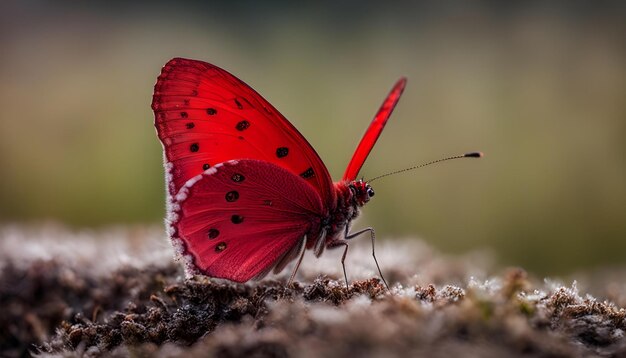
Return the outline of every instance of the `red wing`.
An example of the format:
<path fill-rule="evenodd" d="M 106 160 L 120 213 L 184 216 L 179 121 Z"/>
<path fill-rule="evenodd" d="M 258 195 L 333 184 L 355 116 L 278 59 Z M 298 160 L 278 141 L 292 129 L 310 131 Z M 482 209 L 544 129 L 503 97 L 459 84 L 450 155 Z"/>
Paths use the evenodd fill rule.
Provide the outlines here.
<path fill-rule="evenodd" d="M 168 211 L 168 223 L 174 246 L 187 261 L 188 271 L 240 282 L 262 277 L 277 265 L 284 267 L 287 261 L 291 261 L 302 246 L 307 233 L 319 233 L 325 208 L 317 191 L 300 177 L 276 165 L 263 161 L 243 159 L 219 164 L 188 181 L 174 198 Z"/>
<path fill-rule="evenodd" d="M 155 115 L 155 126 L 164 147 L 169 193 L 174 196 L 186 182 L 210 167 L 229 160 L 246 158 L 268 161 L 301 176 L 318 190 L 327 207 L 335 207 L 335 196 L 331 178 L 325 166 L 315 151 L 297 129 L 268 102 L 249 86 L 226 71 L 208 63 L 189 59 L 176 58 L 171 60 L 164 66 L 155 86 L 152 105 Z"/>
<path fill-rule="evenodd" d="M 397 103 L 406 85 L 406 78 L 401 78 L 394 86 L 381 106 L 372 122 L 366 131 L 355 151 L 351 160 L 344 173 L 343 180 L 351 181 L 355 180 L 359 172 L 377 140 Z"/>

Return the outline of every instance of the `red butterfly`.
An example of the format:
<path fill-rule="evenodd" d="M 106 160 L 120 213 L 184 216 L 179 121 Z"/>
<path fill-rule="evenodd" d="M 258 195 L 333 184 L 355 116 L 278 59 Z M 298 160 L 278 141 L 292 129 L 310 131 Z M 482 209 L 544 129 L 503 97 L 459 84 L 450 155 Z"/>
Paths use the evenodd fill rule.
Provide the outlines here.
<path fill-rule="evenodd" d="M 375 236 L 372 227 L 349 234 L 350 222 L 357 217 L 360 209 L 375 194 L 370 185 L 356 177 L 397 103 L 406 83 L 404 77 L 397 82 L 382 105 L 358 146 L 341 180 L 333 183 L 326 167 L 313 148 L 291 123 L 253 89 L 226 71 L 208 63 L 175 57 L 164 66 L 155 86 L 152 105 L 158 136 L 163 145 L 168 196 L 166 222 L 169 234 L 178 255 L 185 260 L 188 274 L 196 273 L 242 282 L 263 277 L 272 270 L 277 274 L 292 260 L 299 258 L 290 280 L 294 278 L 306 249 L 311 249 L 318 258 L 326 248 L 344 247 L 342 266 L 348 249 L 348 240 L 369 231 L 373 244 Z"/>

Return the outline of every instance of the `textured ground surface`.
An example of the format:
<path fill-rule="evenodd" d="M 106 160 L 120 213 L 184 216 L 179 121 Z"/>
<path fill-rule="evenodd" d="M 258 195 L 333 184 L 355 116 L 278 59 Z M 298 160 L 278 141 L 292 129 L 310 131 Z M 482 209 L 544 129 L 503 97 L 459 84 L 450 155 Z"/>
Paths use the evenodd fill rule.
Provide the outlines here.
<path fill-rule="evenodd" d="M 122 228 L 96 232 L 74 233 L 52 224 L 35 228 L 5 227 L 0 229 L 0 356 L 136 356 L 179 357 L 185 356 L 314 357 L 376 356 L 483 357 L 523 356 L 533 357 L 626 356 L 626 295 L 625 272 L 618 268 L 574 276 L 581 282 L 564 284 L 529 277 L 521 268 L 496 269 L 492 267 L 488 255 L 478 253 L 460 257 L 445 257 L 416 240 L 381 242 L 377 250 L 381 266 L 393 288 L 388 293 L 377 279 L 366 239 L 350 248 L 347 264 L 351 286 L 347 290 L 341 279 L 340 252 L 328 252 L 319 261 L 307 255 L 294 288 L 284 288 L 286 274 L 243 285 L 197 277 L 186 281 L 178 265 L 172 262 L 170 249 L 161 228 Z"/>

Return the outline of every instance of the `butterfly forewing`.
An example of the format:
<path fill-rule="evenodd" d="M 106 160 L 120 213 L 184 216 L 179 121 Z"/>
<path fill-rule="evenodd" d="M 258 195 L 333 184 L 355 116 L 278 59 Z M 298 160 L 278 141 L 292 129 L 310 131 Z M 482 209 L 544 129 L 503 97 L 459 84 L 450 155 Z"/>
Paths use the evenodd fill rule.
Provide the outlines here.
<path fill-rule="evenodd" d="M 406 78 L 401 78 L 394 86 L 379 109 L 377 113 L 359 143 L 348 165 L 344 174 L 343 179 L 349 181 L 355 180 L 359 172 L 385 126 L 390 116 L 398 102 L 401 95 L 406 85 Z"/>
<path fill-rule="evenodd" d="M 174 198 L 173 209 L 168 219 L 173 238 L 190 265 L 190 271 L 240 282 L 261 277 L 278 264 L 284 267 L 285 261 L 291 261 L 303 243 L 307 233 L 319 233 L 324 207 L 318 192 L 302 178 L 272 163 L 256 160 L 238 160 L 220 164 L 187 182 Z"/>
<path fill-rule="evenodd" d="M 155 124 L 159 137 L 163 143 L 169 172 L 168 191 L 173 197 L 187 181 L 210 167 L 229 160 L 246 158 L 266 161 L 282 167 L 303 178 L 318 191 L 326 207 L 331 209 L 335 204 L 335 197 L 330 176 L 322 161 L 307 141 L 273 106 L 247 85 L 226 71 L 205 62 L 178 58 L 170 61 L 164 66 L 155 86 L 152 107 L 155 113 Z"/>

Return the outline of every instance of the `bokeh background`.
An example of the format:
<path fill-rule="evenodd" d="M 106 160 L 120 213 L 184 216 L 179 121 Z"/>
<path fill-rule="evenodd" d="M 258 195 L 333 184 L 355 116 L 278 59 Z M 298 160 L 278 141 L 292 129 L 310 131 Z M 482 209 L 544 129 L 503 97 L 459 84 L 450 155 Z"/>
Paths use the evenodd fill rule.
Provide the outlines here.
<path fill-rule="evenodd" d="M 367 178 L 452 154 L 482 149 L 485 159 L 451 162 L 375 181 L 376 198 L 366 207 L 358 226 L 374 225 L 380 238 L 421 238 L 449 254 L 488 247 L 503 265 L 520 265 L 539 274 L 559 275 L 582 269 L 626 264 L 626 3 L 619 1 L 501 2 L 497 1 L 369 2 L 364 1 L 318 2 L 165 2 L 5 0 L 0 3 L 0 224 L 58 221 L 79 229 L 124 224 L 159 224 L 164 214 L 164 190 L 161 147 L 155 134 L 150 106 L 153 85 L 162 65 L 172 57 L 181 56 L 205 60 L 227 69 L 251 85 L 279 109 L 316 148 L 336 180 L 340 177 L 357 143 L 390 87 L 399 76 L 407 76 L 410 82 L 396 111 L 361 173 Z"/>

